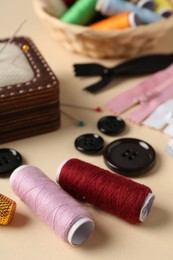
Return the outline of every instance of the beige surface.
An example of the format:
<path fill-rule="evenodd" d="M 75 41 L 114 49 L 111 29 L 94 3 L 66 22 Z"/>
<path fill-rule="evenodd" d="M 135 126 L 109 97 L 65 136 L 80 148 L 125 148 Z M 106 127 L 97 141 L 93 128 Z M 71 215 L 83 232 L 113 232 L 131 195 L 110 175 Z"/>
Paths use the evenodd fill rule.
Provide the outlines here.
<path fill-rule="evenodd" d="M 138 225 L 131 225 L 118 218 L 96 209 L 88 208 L 92 214 L 96 224 L 96 230 L 85 244 L 79 247 L 75 248 L 65 243 L 58 237 L 33 214 L 13 193 L 9 184 L 9 179 L 0 179 L 0 192 L 5 195 L 13 199 L 17 202 L 17 210 L 12 223 L 8 226 L 0 226 L 0 260 L 43 260 L 47 259 L 52 260 L 56 259 L 81 260 L 111 260 L 115 259 L 122 260 L 160 260 L 164 259 L 169 260 L 173 260 L 173 209 L 172 205 L 173 191 L 173 161 L 164 151 L 170 138 L 160 132 L 149 129 L 143 126 L 138 126 L 128 123 L 128 130 L 120 137 L 134 137 L 142 139 L 150 143 L 155 149 L 157 153 L 157 163 L 154 169 L 145 177 L 136 179 L 137 182 L 143 183 L 151 187 L 156 197 L 154 206 L 148 219 L 145 223 Z M 105 109 L 105 103 L 116 94 L 132 86 L 143 79 L 141 77 L 131 79 L 127 78 L 122 81 L 115 81 L 114 85 L 101 93 L 96 95 L 92 95 L 83 91 L 82 88 L 95 79 L 82 79 L 74 77 L 72 66 L 73 62 L 91 62 L 96 60 L 85 57 L 65 51 L 61 44 L 55 43 L 50 36 L 48 30 L 39 20 L 33 11 L 31 1 L 27 0 L 17 0 L 13 1 L 7 0 L 1 0 L 0 7 L 0 37 L 3 38 L 11 35 L 25 17 L 28 21 L 19 34 L 30 36 L 36 44 L 60 80 L 61 86 L 61 102 L 66 102 L 79 104 L 93 107 L 98 106 L 102 106 L 104 110 L 102 114 L 86 111 L 73 109 L 67 110 L 75 116 L 86 121 L 86 126 L 81 128 L 76 126 L 74 122 L 62 115 L 62 125 L 60 130 L 54 132 L 1 145 L 0 147 L 11 147 L 17 149 L 23 156 L 26 163 L 34 165 L 42 169 L 51 179 L 55 180 L 55 172 L 60 162 L 67 158 L 76 157 L 102 167 L 106 169 L 102 156 L 86 156 L 76 151 L 73 144 L 74 140 L 78 135 L 89 132 L 98 132 L 96 125 L 97 120 L 103 115 L 107 115 L 111 113 Z M 111 60 L 102 62 L 110 66 L 119 61 Z M 104 138 L 107 143 L 114 139 L 110 137 L 104 136 Z"/>

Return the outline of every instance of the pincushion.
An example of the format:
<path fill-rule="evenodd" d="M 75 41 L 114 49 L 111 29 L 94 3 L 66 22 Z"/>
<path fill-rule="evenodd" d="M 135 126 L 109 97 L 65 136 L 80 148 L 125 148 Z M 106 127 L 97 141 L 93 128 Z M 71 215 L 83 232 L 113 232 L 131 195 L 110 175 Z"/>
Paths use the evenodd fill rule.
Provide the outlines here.
<path fill-rule="evenodd" d="M 15 37 L 11 43 L 8 43 L 0 55 L 0 121 L 1 125 L 0 132 L 0 143 L 31 136 L 55 130 L 59 128 L 60 124 L 59 93 L 59 81 L 33 42 L 29 38 L 23 37 Z M 0 47 L 8 41 L 8 39 L 0 40 Z M 28 46 L 28 51 L 24 52 L 23 45 Z"/>
<path fill-rule="evenodd" d="M 34 77 L 34 73 L 28 61 L 23 52 L 18 46 L 13 43 L 9 43 L 5 48 L 5 43 L 0 43 L 0 51 L 2 47 L 5 50 L 1 53 L 0 58 L 0 87 L 7 86 L 12 84 L 16 84 L 23 83 L 29 81 Z"/>

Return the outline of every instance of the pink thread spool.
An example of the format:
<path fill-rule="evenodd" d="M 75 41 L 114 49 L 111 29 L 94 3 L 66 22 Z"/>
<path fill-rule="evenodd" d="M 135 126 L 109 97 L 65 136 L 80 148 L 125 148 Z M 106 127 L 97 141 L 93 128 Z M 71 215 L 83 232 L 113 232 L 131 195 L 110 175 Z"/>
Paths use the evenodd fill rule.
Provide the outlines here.
<path fill-rule="evenodd" d="M 68 242 L 73 245 L 79 245 L 86 241 L 86 240 L 94 229 L 94 224 L 92 219 L 88 211 L 79 203 L 74 199 L 67 193 L 58 185 L 48 178 L 41 170 L 36 167 L 27 165 L 24 165 L 17 168 L 12 174 L 10 178 L 11 187 L 14 192 L 35 214 L 46 224 L 53 229 L 55 233 L 61 237 L 64 241 Z"/>

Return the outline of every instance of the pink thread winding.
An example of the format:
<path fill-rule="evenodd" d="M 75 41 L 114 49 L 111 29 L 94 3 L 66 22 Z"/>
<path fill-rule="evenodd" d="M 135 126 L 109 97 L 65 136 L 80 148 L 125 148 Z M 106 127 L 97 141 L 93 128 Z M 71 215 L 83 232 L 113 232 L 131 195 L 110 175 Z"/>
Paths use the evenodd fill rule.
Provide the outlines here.
<path fill-rule="evenodd" d="M 55 233 L 61 237 L 64 241 L 68 242 L 73 245 L 81 244 L 87 239 L 94 228 L 94 224 L 90 214 L 83 206 L 74 199 L 67 193 L 58 185 L 52 181 L 39 169 L 33 166 L 24 165 L 17 168 L 12 174 L 10 178 L 11 187 L 14 192 L 35 214 L 46 224 L 53 229 Z"/>

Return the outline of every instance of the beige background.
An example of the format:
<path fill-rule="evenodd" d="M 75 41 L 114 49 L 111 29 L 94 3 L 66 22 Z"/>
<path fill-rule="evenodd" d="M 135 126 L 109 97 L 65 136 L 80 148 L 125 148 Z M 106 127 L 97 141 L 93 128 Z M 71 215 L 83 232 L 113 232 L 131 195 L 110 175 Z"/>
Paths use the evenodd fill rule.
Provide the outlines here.
<path fill-rule="evenodd" d="M 173 179 L 173 160 L 165 153 L 165 149 L 170 138 L 162 133 L 148 128 L 144 126 L 137 126 L 128 122 L 127 130 L 119 137 L 134 137 L 142 139 L 148 142 L 155 148 L 157 155 L 157 163 L 153 170 L 148 174 L 135 180 L 151 187 L 156 197 L 155 203 L 147 221 L 139 225 L 132 225 L 104 212 L 90 207 L 89 210 L 93 215 L 96 225 L 96 229 L 88 241 L 83 245 L 75 248 L 64 242 L 58 237 L 33 214 L 13 193 L 9 184 L 9 179 L 0 179 L 0 192 L 5 195 L 14 199 L 17 203 L 17 208 L 15 216 L 12 222 L 9 226 L 0 226 L 0 260 L 42 260 L 46 259 L 91 260 L 111 260 L 115 259 L 122 260 L 160 260 L 164 259 L 169 260 L 173 260 L 173 209 L 172 205 L 173 191 L 173 187 L 172 183 Z M 87 126 L 81 127 L 76 126 L 74 122 L 68 118 L 62 115 L 60 130 L 50 133 L 0 145 L 0 148 L 5 147 L 11 147 L 18 150 L 23 156 L 26 163 L 34 165 L 40 168 L 54 181 L 57 167 L 62 160 L 69 158 L 76 157 L 99 166 L 106 169 L 102 156 L 87 156 L 76 151 L 74 147 L 74 139 L 79 135 L 90 132 L 98 133 L 96 125 L 97 121 L 101 116 L 111 114 L 106 108 L 105 105 L 108 100 L 117 94 L 141 81 L 145 77 L 131 78 L 126 78 L 122 81 L 118 80 L 109 88 L 101 93 L 94 95 L 84 92 L 82 88 L 96 79 L 89 79 L 75 78 L 73 71 L 72 64 L 80 62 L 98 62 L 98 60 L 67 52 L 62 45 L 57 43 L 50 37 L 48 28 L 43 25 L 34 13 L 31 0 L 17 0 L 13 1 L 7 0 L 0 0 L 0 38 L 8 37 L 14 32 L 23 19 L 27 19 L 27 22 L 20 32 L 20 35 L 30 36 L 44 56 L 51 67 L 60 80 L 60 84 L 61 102 L 65 102 L 94 107 L 99 105 L 105 111 L 101 114 L 83 110 L 71 109 L 65 109 L 77 117 L 85 121 Z M 118 60 L 100 60 L 103 64 L 111 66 L 119 62 Z M 107 144 L 115 138 L 102 135 Z"/>

